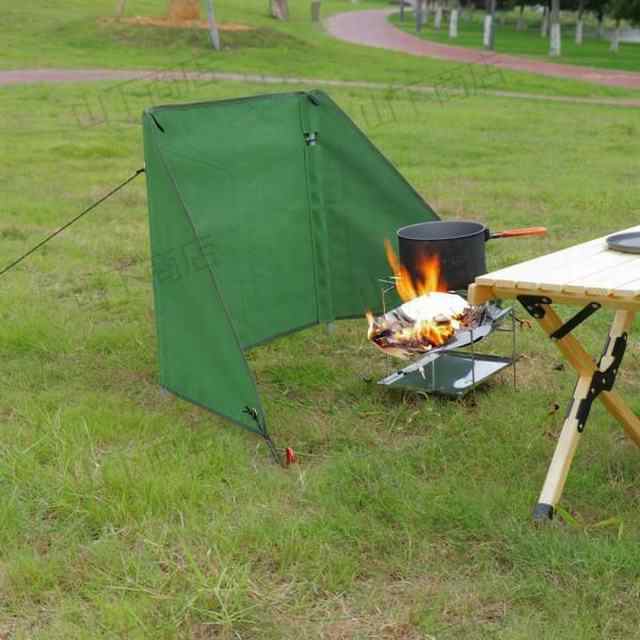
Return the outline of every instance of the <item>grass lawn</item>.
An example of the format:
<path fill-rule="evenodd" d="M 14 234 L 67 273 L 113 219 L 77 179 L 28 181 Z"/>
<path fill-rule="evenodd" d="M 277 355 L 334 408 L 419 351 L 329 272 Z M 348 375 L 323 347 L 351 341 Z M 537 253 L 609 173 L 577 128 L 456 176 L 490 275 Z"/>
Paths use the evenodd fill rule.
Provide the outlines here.
<path fill-rule="evenodd" d="M 256 31 L 222 34 L 223 52 L 212 52 L 206 30 L 143 27 L 114 21 L 114 2 L 110 0 L 54 0 L 44 3 L 39 0 L 24 0 L 0 11 L 0 26 L 3 32 L 4 44 L 0 68 L 13 69 L 52 67 L 75 68 L 105 67 L 110 68 L 190 68 L 315 78 L 374 81 L 403 84 L 457 84 L 453 71 L 459 66 L 452 62 L 413 57 L 398 53 L 343 43 L 332 38 L 320 27 L 311 26 L 309 0 L 290 0 L 291 17 L 286 24 L 267 17 L 267 0 L 216 0 L 216 15 L 220 22 L 239 22 L 255 27 Z M 509 71 L 504 71 L 502 81 L 493 88 L 512 91 L 569 96 L 639 96 L 640 92 L 617 88 Z M 167 0 L 128 0 L 126 16 L 160 16 L 166 11 Z M 341 11 L 389 6 L 385 2 L 369 0 L 355 5 L 345 0 L 329 0 L 322 3 L 323 17 Z"/>
<path fill-rule="evenodd" d="M 498 23 L 496 34 L 496 52 L 535 57 L 551 62 L 609 69 L 640 72 L 640 43 L 621 43 L 619 53 L 613 53 L 609 51 L 610 44 L 609 40 L 599 40 L 585 28 L 585 39 L 582 45 L 575 44 L 575 24 L 562 24 L 562 56 L 553 58 L 548 55 L 549 47 L 549 40 L 540 36 L 540 20 L 528 19 L 527 30 L 523 32 L 517 31 L 515 23 L 510 19 L 506 24 Z M 419 37 L 443 44 L 482 49 L 483 31 L 483 13 L 476 12 L 471 21 L 459 20 L 459 38 L 453 39 L 448 38 L 448 25 L 444 20 L 441 31 L 435 30 L 432 15 L 428 25 L 420 32 Z M 390 17 L 392 23 L 415 36 L 415 21 L 413 13 L 408 13 L 403 23 L 398 13 Z"/>
<path fill-rule="evenodd" d="M 559 357 L 537 328 L 522 331 L 518 392 L 504 376 L 472 399 L 457 402 L 393 395 L 366 381 L 384 374 L 387 362 L 365 341 L 365 319 L 340 323 L 333 337 L 317 327 L 253 350 L 250 356 L 277 443 L 296 448 L 302 463 L 285 471 L 273 464 L 261 440 L 159 390 L 157 377 L 144 178 L 139 180 L 0 282 L 0 637 L 9 639 L 365 639 L 627 639 L 637 636 L 640 553 L 640 454 L 599 406 L 595 406 L 561 503 L 568 516 L 536 529 L 530 519 L 564 413 L 549 410 L 569 398 L 574 376 L 557 368 Z M 339 91 L 332 94 L 443 216 L 484 220 L 494 228 L 545 224 L 549 238 L 489 243 L 489 266 L 495 268 L 635 224 L 640 210 L 638 165 L 640 123 L 634 110 L 477 97 L 413 103 L 397 96 L 387 118 L 373 117 L 372 93 Z M 210 83 L 181 85 L 126 84 L 127 103 L 112 85 L 13 87 L 0 90 L 2 141 L 0 261 L 3 265 L 142 165 L 139 113 L 148 104 L 220 98 L 277 90 L 272 86 Z M 640 412 L 640 350 L 632 340 L 618 386 Z M 608 313 L 601 311 L 578 330 L 584 341 L 598 353 Z M 110 117 L 90 124 L 77 109 L 101 104 Z"/>

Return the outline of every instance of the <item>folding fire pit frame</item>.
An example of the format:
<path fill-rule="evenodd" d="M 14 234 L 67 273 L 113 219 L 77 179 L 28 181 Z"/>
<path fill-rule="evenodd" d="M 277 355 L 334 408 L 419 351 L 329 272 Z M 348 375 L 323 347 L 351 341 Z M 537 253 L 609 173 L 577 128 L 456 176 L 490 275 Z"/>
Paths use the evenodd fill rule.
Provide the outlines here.
<path fill-rule="evenodd" d="M 540 325 L 578 375 L 577 383 L 534 515 L 535 520 L 553 519 L 555 506 L 560 499 L 577 446 L 585 427 L 593 401 L 598 398 L 612 416 L 621 423 L 628 437 L 640 447 L 640 420 L 613 389 L 627 344 L 628 335 L 636 313 L 640 308 L 640 255 L 632 255 L 609 250 L 605 238 L 595 240 L 479 277 L 469 289 L 469 301 L 473 304 L 480 304 L 492 299 L 517 298 Z M 575 328 L 603 306 L 615 310 L 615 316 L 610 328 L 602 355 L 597 364 L 572 333 Z M 586 306 L 565 323 L 551 306 L 555 303 Z M 640 225 L 626 231 L 640 232 Z"/>

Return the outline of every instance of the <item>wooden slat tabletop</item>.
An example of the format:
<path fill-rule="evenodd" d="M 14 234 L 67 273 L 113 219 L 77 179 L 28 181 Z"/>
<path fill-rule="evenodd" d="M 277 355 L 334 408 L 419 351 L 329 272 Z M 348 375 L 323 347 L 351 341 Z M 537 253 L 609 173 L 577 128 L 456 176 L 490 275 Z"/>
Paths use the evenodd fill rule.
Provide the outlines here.
<path fill-rule="evenodd" d="M 640 255 L 619 252 L 607 249 L 606 237 L 600 238 L 493 272 L 476 278 L 469 295 L 472 302 L 480 302 L 491 297 L 504 297 L 522 295 L 545 295 L 562 302 L 580 302 L 594 300 L 613 306 L 635 307 L 640 308 Z M 624 230 L 624 232 L 640 231 L 640 225 Z"/>

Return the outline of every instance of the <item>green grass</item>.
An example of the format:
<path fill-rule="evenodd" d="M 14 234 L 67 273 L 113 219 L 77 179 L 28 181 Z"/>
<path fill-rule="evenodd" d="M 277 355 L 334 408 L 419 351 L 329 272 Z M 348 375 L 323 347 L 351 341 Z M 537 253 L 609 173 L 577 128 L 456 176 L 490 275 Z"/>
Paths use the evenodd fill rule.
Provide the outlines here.
<path fill-rule="evenodd" d="M 563 411 L 548 415 L 552 403 L 564 404 L 572 389 L 573 375 L 556 369 L 559 357 L 537 328 L 520 333 L 519 391 L 514 392 L 506 375 L 469 400 L 455 402 L 394 395 L 369 382 L 386 372 L 387 362 L 364 340 L 365 320 L 341 322 L 334 337 L 317 328 L 281 339 L 250 353 L 273 432 L 281 446 L 294 446 L 302 463 L 286 471 L 273 464 L 262 441 L 159 390 L 157 376 L 144 180 L 139 180 L 0 282 L 0 636 L 14 639 L 178 638 L 341 639 L 626 639 L 635 637 L 640 620 L 637 606 L 640 521 L 638 514 L 640 457 L 600 407 L 595 408 L 560 505 L 570 516 L 537 530 L 529 519 L 550 458 Z M 489 266 L 496 268 L 637 223 L 640 202 L 636 166 L 640 125 L 634 110 L 481 97 L 412 103 L 398 95 L 387 117 L 376 116 L 369 92 L 339 91 L 332 94 L 444 217 L 480 219 L 496 229 L 544 223 L 550 230 L 549 238 L 489 243 Z M 2 89 L 0 107 L 3 149 L 0 261 L 3 265 L 141 165 L 143 157 L 137 115 L 148 103 L 223 98 L 275 90 L 279 87 L 218 83 L 177 86 L 136 82 L 125 86 L 127 101 L 109 84 Z M 619 385 L 622 392 L 640 411 L 638 348 L 631 343 Z M 599 351 L 609 314 L 601 311 L 578 331 L 595 353 Z M 73 106 L 104 104 L 110 120 L 80 127 Z"/>
<path fill-rule="evenodd" d="M 571 23 L 562 25 L 562 56 L 552 58 L 548 55 L 549 47 L 549 40 L 540 36 L 540 19 L 528 18 L 526 31 L 517 31 L 515 22 L 511 19 L 497 25 L 495 49 L 497 53 L 505 53 L 538 58 L 548 62 L 640 72 L 640 43 L 621 43 L 619 53 L 614 53 L 609 50 L 610 44 L 608 40 L 599 40 L 589 27 L 585 27 L 585 38 L 582 45 L 575 44 L 575 25 Z M 464 47 L 482 49 L 483 31 L 483 14 L 476 12 L 471 21 L 459 20 L 459 37 L 451 40 L 448 35 L 448 24 L 444 20 L 440 31 L 434 28 L 433 15 L 418 36 L 424 39 L 440 43 Z M 392 23 L 415 36 L 415 22 L 411 13 L 402 22 L 398 13 L 390 17 Z"/>
<path fill-rule="evenodd" d="M 9 69 L 40 68 L 183 68 L 331 79 L 362 80 L 402 84 L 456 84 L 446 75 L 458 68 L 454 63 L 348 44 L 333 39 L 321 28 L 311 26 L 308 0 L 290 0 L 291 18 L 286 24 L 269 18 L 266 13 L 266 0 L 218 0 L 215 7 L 220 22 L 239 22 L 256 27 L 256 31 L 222 35 L 223 51 L 218 54 L 211 50 L 206 30 L 176 30 L 136 26 L 104 19 L 114 15 L 113 0 L 55 0 L 45 3 L 35 0 L 24 0 L 0 11 L 0 27 L 3 31 L 4 45 L 0 68 Z M 639 96 L 640 92 L 524 73 L 506 71 L 496 89 L 567 96 Z M 166 0 L 128 0 L 127 15 L 162 16 L 166 7 Z M 330 0 L 322 3 L 324 17 L 340 11 L 386 6 L 384 2 L 369 0 L 355 5 L 345 0 Z"/>

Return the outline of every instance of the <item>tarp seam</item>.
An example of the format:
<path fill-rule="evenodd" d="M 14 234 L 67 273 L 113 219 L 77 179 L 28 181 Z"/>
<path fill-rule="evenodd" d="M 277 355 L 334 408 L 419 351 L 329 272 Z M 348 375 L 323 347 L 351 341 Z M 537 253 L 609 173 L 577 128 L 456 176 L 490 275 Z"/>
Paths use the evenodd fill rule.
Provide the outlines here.
<path fill-rule="evenodd" d="M 314 285 L 316 309 L 316 324 L 320 323 L 320 296 L 318 286 L 318 270 L 316 250 L 314 239 L 313 218 L 312 214 L 311 191 L 309 175 L 309 157 L 308 159 L 309 147 L 303 142 L 303 153 L 305 172 L 304 170 L 307 202 L 307 215 L 309 227 L 309 237 L 311 249 L 314 279 Z M 306 126 L 303 110 L 304 100 L 299 100 L 298 104 L 301 133 L 301 139 L 304 139 L 304 135 Z"/>

